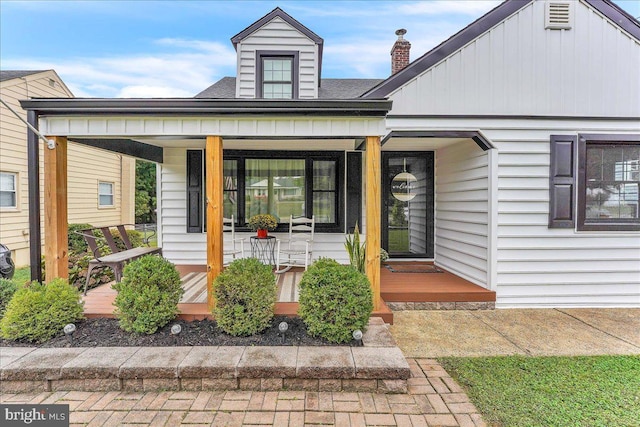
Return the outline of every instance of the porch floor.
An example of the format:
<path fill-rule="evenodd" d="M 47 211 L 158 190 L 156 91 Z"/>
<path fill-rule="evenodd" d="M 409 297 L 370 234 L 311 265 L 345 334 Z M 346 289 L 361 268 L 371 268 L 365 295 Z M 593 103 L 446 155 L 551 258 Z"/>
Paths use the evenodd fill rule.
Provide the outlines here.
<path fill-rule="evenodd" d="M 481 287 L 443 269 L 436 273 L 411 273 L 393 272 L 384 266 L 381 269 L 381 297 L 386 303 L 401 302 L 417 302 L 421 303 L 454 302 L 464 303 L 469 302 L 496 302 L 496 293 Z M 414 265 L 418 266 L 433 265 L 433 263 L 417 262 L 389 262 L 390 266 L 399 265 Z"/>
<path fill-rule="evenodd" d="M 406 273 L 392 272 L 383 266 L 381 270 L 381 295 L 383 303 L 380 311 L 373 314 L 377 317 L 382 317 L 386 323 L 393 324 L 393 313 L 386 303 L 429 303 L 452 302 L 460 303 L 475 302 L 494 302 L 496 298 L 495 292 L 487 290 L 444 270 L 438 273 Z M 179 267 L 185 292 L 178 306 L 181 313 L 179 317 L 185 320 L 200 320 L 212 317 L 206 303 L 206 274 L 203 270 L 204 266 L 184 267 Z M 278 315 L 296 316 L 298 308 L 298 284 L 302 276 L 303 268 L 276 275 L 278 290 L 278 299 L 275 310 Z M 91 290 L 83 298 L 85 304 L 84 309 L 86 317 L 113 317 L 114 301 L 117 292 L 111 288 L 111 284 L 105 284 Z M 422 261 L 419 265 L 426 265 Z"/>

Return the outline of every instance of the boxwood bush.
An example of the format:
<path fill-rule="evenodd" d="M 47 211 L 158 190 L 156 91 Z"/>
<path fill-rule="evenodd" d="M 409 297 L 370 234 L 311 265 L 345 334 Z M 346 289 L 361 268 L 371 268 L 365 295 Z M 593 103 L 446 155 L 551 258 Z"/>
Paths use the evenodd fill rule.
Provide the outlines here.
<path fill-rule="evenodd" d="M 34 342 L 43 342 L 61 333 L 63 328 L 67 324 L 82 319 L 83 315 L 83 303 L 79 292 L 74 286 L 70 285 L 63 279 L 56 279 L 45 285 L 33 282 L 18 289 L 9 302 L 4 316 L 0 322 L 0 332 L 3 338 L 14 340 L 24 340 Z"/>
<path fill-rule="evenodd" d="M 309 267 L 300 281 L 299 314 L 306 325 L 310 335 L 323 337 L 331 342 L 340 343 L 347 342 L 352 339 L 352 332 L 357 329 L 364 330 L 373 309 L 372 294 L 370 283 L 366 275 L 347 265 L 342 265 L 331 259 L 321 258 Z"/>
<path fill-rule="evenodd" d="M 18 288 L 17 283 L 12 280 L 0 278 L 0 318 L 2 318 L 5 312 L 7 306 L 9 302 Z"/>
<path fill-rule="evenodd" d="M 219 327 L 228 334 L 236 336 L 246 336 L 255 334 L 269 327 L 274 314 L 275 304 L 277 297 L 277 289 L 276 280 L 271 267 L 263 264 L 255 258 L 246 258 L 233 261 L 215 280 L 213 284 L 216 303 L 213 313 L 215 319 Z"/>
<path fill-rule="evenodd" d="M 154 255 L 147 255 L 131 262 L 124 267 L 122 282 L 113 285 L 114 289 L 118 291 L 114 304 L 116 308 L 115 313 L 121 328 L 129 332 L 152 334 L 159 328 L 163 326 L 176 317 L 179 311 L 177 306 L 184 291 L 181 286 L 180 276 L 174 265 L 164 258 Z"/>

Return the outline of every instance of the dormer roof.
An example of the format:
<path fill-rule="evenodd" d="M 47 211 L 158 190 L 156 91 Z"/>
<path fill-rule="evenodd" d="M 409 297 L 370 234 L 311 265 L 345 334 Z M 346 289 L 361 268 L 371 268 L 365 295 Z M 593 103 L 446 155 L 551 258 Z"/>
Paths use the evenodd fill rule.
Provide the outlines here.
<path fill-rule="evenodd" d="M 320 81 L 322 68 L 323 45 L 324 40 L 308 28 L 292 17 L 280 8 L 277 7 L 231 38 L 234 47 L 237 51 L 237 45 L 243 41 L 246 38 L 265 25 L 270 22 L 275 18 L 279 18 L 286 22 L 294 28 L 314 42 L 318 47 L 318 82 Z"/>
<path fill-rule="evenodd" d="M 278 7 L 276 8 L 231 38 L 233 45 L 237 50 L 237 44 L 241 42 L 245 38 L 275 18 L 278 17 L 285 21 L 312 40 L 322 48 L 324 40 L 308 28 L 295 19 Z"/>

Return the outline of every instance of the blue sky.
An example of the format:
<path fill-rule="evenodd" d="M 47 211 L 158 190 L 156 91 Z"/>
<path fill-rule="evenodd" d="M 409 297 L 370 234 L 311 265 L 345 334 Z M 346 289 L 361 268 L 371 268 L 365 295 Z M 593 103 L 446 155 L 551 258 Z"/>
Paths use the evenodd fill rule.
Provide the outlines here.
<path fill-rule="evenodd" d="M 2 69 L 55 69 L 77 97 L 188 97 L 196 94 L 222 77 L 235 75 L 235 53 L 230 38 L 276 7 L 280 7 L 325 40 L 323 77 L 363 77 L 384 78 L 388 76 L 390 65 L 389 51 L 396 38 L 394 31 L 405 27 L 408 31 L 405 38 L 412 42 L 412 59 L 417 58 L 501 2 L 491 0 L 369 1 L 50 1 L 14 1 L 0 0 L 0 62 Z M 640 16 L 640 0 L 616 0 L 617 4 L 634 16 Z"/>

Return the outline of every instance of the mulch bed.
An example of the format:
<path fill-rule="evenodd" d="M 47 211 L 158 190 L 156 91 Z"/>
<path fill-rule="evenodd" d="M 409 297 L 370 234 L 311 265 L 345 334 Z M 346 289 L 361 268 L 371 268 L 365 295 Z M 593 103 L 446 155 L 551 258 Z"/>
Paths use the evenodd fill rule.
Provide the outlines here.
<path fill-rule="evenodd" d="M 308 335 L 305 325 L 300 318 L 292 318 L 281 316 L 275 316 L 271 322 L 271 326 L 260 334 L 247 337 L 235 337 L 227 334 L 218 328 L 215 321 L 207 320 L 189 322 L 181 320 L 174 321 L 150 335 L 143 335 L 126 332 L 120 328 L 116 319 L 97 318 L 89 319 L 76 323 L 77 329 L 73 336 L 73 347 L 117 347 L 140 346 L 152 347 L 175 346 L 316 346 L 337 345 L 320 338 L 315 338 Z M 8 341 L 0 339 L 0 347 L 31 347 L 35 346 L 45 348 L 70 346 L 68 339 L 62 334 L 40 345 L 27 342 Z M 278 329 L 278 325 L 285 320 L 289 326 L 284 341 Z M 173 324 L 180 324 L 183 331 L 177 336 L 171 335 L 170 330 Z"/>

